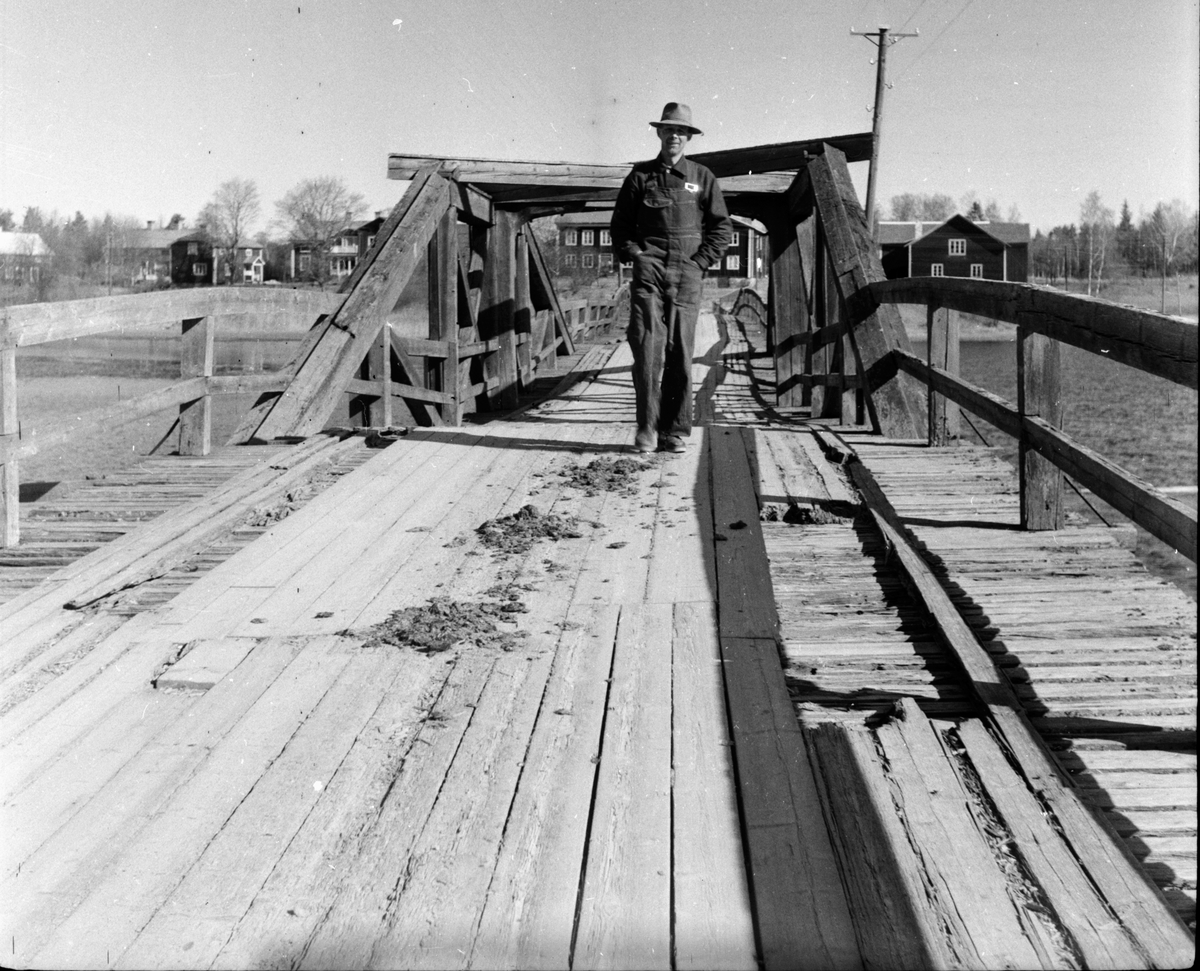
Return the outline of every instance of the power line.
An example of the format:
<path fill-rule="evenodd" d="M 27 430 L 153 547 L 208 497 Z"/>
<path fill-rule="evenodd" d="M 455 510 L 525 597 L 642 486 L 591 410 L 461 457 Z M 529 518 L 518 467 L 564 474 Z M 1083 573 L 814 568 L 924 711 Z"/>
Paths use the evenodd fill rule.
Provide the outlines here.
<path fill-rule="evenodd" d="M 897 80 L 900 80 L 907 76 L 915 67 L 934 47 L 941 38 L 966 11 L 975 0 L 966 0 L 965 4 L 960 10 L 933 39 L 918 56 L 913 62 L 909 64 L 905 71 Z"/>

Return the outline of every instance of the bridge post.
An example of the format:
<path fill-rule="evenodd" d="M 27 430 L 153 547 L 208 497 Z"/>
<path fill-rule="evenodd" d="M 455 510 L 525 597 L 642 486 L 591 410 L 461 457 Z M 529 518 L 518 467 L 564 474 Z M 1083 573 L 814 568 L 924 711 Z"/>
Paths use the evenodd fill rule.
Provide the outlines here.
<path fill-rule="evenodd" d="M 463 409 L 463 381 L 460 375 L 459 344 L 459 247 L 458 210 L 452 205 L 444 215 L 429 246 L 429 338 L 446 343 L 446 357 L 430 366 L 427 381 L 439 390 L 452 396 L 454 402 L 439 404 L 439 409 L 444 423 L 456 426 L 461 424 Z"/>
<path fill-rule="evenodd" d="M 1063 472 L 1030 446 L 1025 421 L 1026 416 L 1037 416 L 1057 430 L 1062 427 L 1063 411 L 1061 390 L 1060 351 L 1058 342 L 1041 334 L 1034 333 L 1022 323 L 1023 314 L 1018 316 L 1017 369 L 1018 410 L 1021 424 L 1019 441 L 1020 520 L 1022 529 L 1030 530 L 1054 530 L 1062 528 L 1064 520 L 1062 497 Z"/>
<path fill-rule="evenodd" d="M 18 426 L 16 392 L 15 346 L 0 346 L 0 547 L 11 547 L 19 544 L 19 478 L 16 451 L 18 443 Z M 6 337 L 6 328 L 0 328 L 0 339 Z"/>
<path fill-rule="evenodd" d="M 181 363 L 181 378 L 185 380 L 198 377 L 209 378 L 213 376 L 214 364 L 214 317 L 206 317 L 183 319 L 182 324 Z M 204 456 L 211 452 L 212 398 L 207 392 L 199 398 L 179 404 L 179 455 Z"/>
<path fill-rule="evenodd" d="M 783 408 L 803 405 L 804 388 L 800 377 L 804 369 L 804 348 L 800 339 L 811 329 L 804 289 L 801 254 L 795 224 L 786 216 L 769 223 L 770 259 L 769 299 L 770 319 L 773 329 L 777 395 L 777 404 Z"/>
<path fill-rule="evenodd" d="M 516 346 L 518 377 L 522 386 L 528 386 L 533 378 L 532 342 L 533 338 L 531 293 L 530 287 L 528 235 L 531 231 L 527 224 L 518 229 L 515 240 L 514 289 L 514 317 L 513 321 Z"/>
<path fill-rule="evenodd" d="M 945 371 L 957 378 L 960 372 L 960 326 L 958 313 L 935 302 L 929 302 L 927 309 L 927 352 L 929 365 Z M 959 407 L 929 388 L 928 395 L 928 436 L 930 446 L 945 446 L 959 436 Z"/>
<path fill-rule="evenodd" d="M 517 364 L 514 328 L 515 290 L 515 238 L 518 215 L 505 211 L 496 211 L 494 223 L 488 232 L 487 262 L 484 271 L 483 302 L 479 313 L 481 337 L 498 339 L 499 347 L 494 357 L 499 384 L 489 399 L 504 409 L 516 407 L 518 402 Z"/>

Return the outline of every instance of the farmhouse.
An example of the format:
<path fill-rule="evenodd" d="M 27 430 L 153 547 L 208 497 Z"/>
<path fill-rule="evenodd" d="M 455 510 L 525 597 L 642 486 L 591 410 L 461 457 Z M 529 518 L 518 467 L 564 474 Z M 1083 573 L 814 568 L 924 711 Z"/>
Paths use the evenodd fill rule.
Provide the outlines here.
<path fill-rule="evenodd" d="M 214 277 L 214 253 L 212 244 L 207 234 L 201 231 L 180 235 L 169 247 L 170 282 L 176 286 L 203 286 L 212 285 Z"/>
<path fill-rule="evenodd" d="M 956 215 L 943 222 L 879 222 L 879 238 L 882 265 L 888 279 L 927 276 L 945 276 L 1020 282 L 1027 281 L 1029 232 L 1029 224 L 988 221 L 975 222 L 961 215 Z"/>

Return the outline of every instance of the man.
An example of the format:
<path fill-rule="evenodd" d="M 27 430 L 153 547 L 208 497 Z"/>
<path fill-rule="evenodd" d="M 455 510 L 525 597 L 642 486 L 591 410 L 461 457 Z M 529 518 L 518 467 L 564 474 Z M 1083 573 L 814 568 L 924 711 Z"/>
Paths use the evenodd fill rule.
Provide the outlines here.
<path fill-rule="evenodd" d="M 689 106 L 672 102 L 664 107 L 661 120 L 649 123 L 656 128 L 661 147 L 656 159 L 636 164 L 625 180 L 616 201 L 611 226 L 612 243 L 617 260 L 634 263 L 628 336 L 634 358 L 633 373 L 637 413 L 636 451 L 682 452 L 692 426 L 691 367 L 703 272 L 720 260 L 732 237 L 732 226 L 720 188 L 710 169 L 685 158 L 685 148 L 692 135 L 703 133 L 693 125 Z"/>

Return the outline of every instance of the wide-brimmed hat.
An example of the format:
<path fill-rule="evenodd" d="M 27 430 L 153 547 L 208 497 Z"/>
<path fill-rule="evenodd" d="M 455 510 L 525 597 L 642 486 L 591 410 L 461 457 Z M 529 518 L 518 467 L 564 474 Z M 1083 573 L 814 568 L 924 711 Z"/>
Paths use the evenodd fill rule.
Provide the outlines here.
<path fill-rule="evenodd" d="M 648 123 L 653 127 L 658 128 L 664 125 L 671 125 L 686 128 L 693 134 L 703 134 L 701 130 L 693 125 L 690 107 L 685 104 L 670 102 L 665 105 L 660 120 Z"/>

